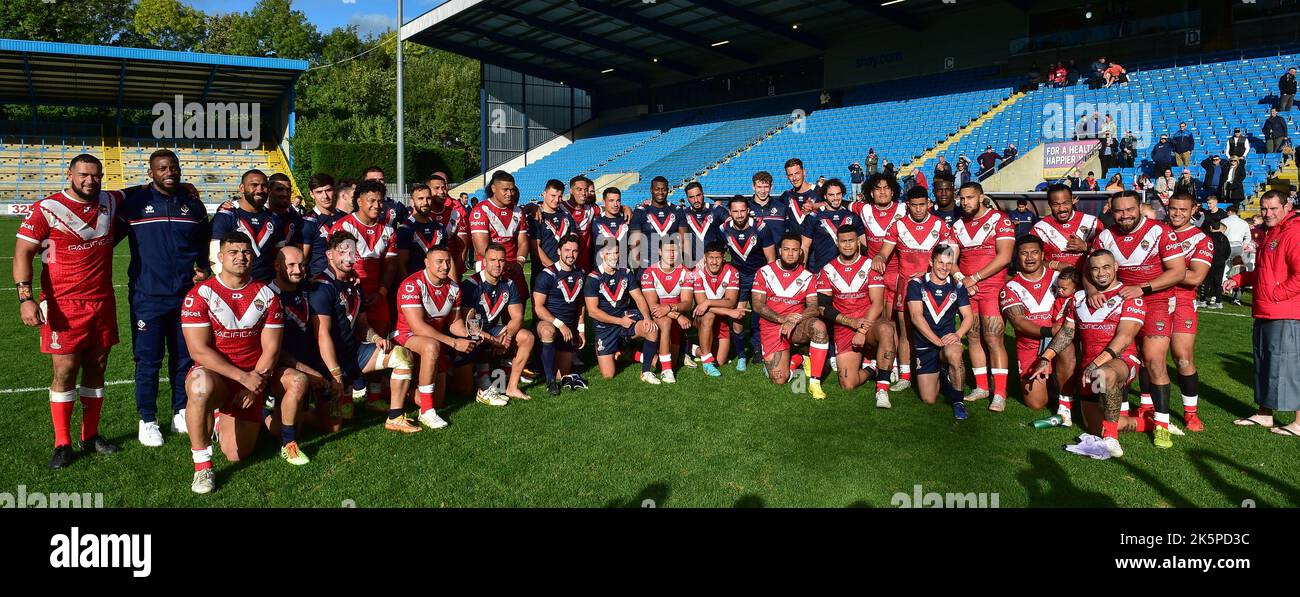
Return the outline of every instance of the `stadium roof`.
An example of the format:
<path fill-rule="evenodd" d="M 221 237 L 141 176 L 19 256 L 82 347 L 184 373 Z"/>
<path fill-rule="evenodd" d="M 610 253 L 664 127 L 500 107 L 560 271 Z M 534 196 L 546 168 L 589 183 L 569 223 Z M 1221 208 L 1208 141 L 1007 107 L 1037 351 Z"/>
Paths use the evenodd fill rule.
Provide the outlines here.
<path fill-rule="evenodd" d="M 484 62 L 585 89 L 631 87 L 716 75 L 823 54 L 833 40 L 845 33 L 874 25 L 903 27 L 918 32 L 924 27 L 921 15 L 941 8 L 941 3 L 881 6 L 883 0 L 828 0 L 813 2 L 802 0 L 449 0 L 401 27 L 401 38 L 478 59 Z"/>
<path fill-rule="evenodd" d="M 61 43 L 0 39 L 0 103 L 16 104 L 88 106 L 114 108 L 149 108 L 159 102 L 172 103 L 175 95 L 182 95 L 185 102 L 260 102 L 274 104 L 290 91 L 297 78 L 308 66 L 307 61 Z"/>

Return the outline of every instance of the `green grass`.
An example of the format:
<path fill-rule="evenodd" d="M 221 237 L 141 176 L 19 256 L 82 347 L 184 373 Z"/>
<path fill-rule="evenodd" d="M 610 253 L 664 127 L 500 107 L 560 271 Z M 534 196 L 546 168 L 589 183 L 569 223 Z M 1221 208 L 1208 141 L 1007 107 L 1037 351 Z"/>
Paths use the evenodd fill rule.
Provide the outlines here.
<path fill-rule="evenodd" d="M 310 435 L 302 442 L 313 463 L 295 468 L 277 458 L 278 441 L 264 434 L 253 459 L 233 465 L 216 455 L 219 491 L 204 497 L 189 492 L 192 468 L 185 438 L 170 436 L 163 448 L 147 449 L 138 445 L 132 384 L 109 385 L 103 418 L 105 435 L 124 447 L 112 457 L 81 458 L 62 472 L 45 468 L 52 446 L 46 390 L 11 391 L 49 386 L 50 361 L 38 352 L 38 331 L 21 325 L 12 289 L 0 291 L 0 386 L 5 418 L 0 433 L 0 492 L 15 492 L 23 484 L 28 492 L 103 492 L 105 505 L 135 507 L 336 507 L 351 499 L 358 507 L 411 506 L 637 506 L 648 497 L 661 507 L 800 506 L 889 506 L 892 495 L 922 485 L 927 492 L 998 492 L 1001 506 L 1235 507 L 1248 497 L 1261 506 L 1300 506 L 1300 470 L 1294 466 L 1295 442 L 1260 429 L 1233 427 L 1231 420 L 1253 413 L 1249 313 L 1244 307 L 1203 314 L 1197 358 L 1202 382 L 1200 411 L 1209 431 L 1176 439 L 1173 450 L 1154 449 L 1149 436 L 1123 434 L 1124 458 L 1099 463 L 1061 450 L 1080 430 L 1033 430 L 1028 423 L 1042 415 L 1014 400 L 1001 416 L 986 411 L 986 401 L 973 407 L 970 420 L 957 423 L 946 406 L 925 406 L 910 392 L 894 396 L 894 410 L 878 411 L 865 389 L 846 394 L 828 379 L 828 400 L 817 402 L 766 383 L 758 366 L 740 375 L 728 364 L 721 378 L 706 378 L 697 370 L 680 371 L 677 385 L 652 387 L 639 383 L 635 367 L 606 382 L 591 370 L 592 391 L 551 398 L 534 385 L 532 401 L 497 409 L 466 402 L 450 406 L 448 429 L 405 436 L 384 431 L 379 418 L 369 417 L 331 436 Z M 123 342 L 111 353 L 108 380 L 133 378 L 125 286 L 127 259 L 124 242 L 114 263 Z M 13 239 L 18 220 L 2 219 L 0 238 Z M 12 239 L 0 244 L 0 257 L 12 257 Z"/>

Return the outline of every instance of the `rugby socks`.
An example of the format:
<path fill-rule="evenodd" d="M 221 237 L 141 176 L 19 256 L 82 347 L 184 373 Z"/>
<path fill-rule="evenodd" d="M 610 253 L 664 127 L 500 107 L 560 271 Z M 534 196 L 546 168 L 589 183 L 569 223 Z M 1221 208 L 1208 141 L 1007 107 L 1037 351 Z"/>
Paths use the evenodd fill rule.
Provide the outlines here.
<path fill-rule="evenodd" d="M 81 440 L 84 441 L 99 434 L 99 423 L 104 397 L 104 388 L 90 388 L 83 386 L 78 386 L 78 392 L 83 409 L 81 435 Z"/>
<path fill-rule="evenodd" d="M 1187 414 L 1193 414 L 1197 412 L 1197 407 L 1199 388 L 1199 373 L 1193 373 L 1189 375 L 1178 374 L 1178 383 L 1183 402 L 1184 412 Z"/>
<path fill-rule="evenodd" d="M 435 408 L 433 403 L 435 386 L 432 383 L 427 385 L 421 385 L 417 387 L 417 402 L 419 406 L 421 415 L 429 410 Z"/>
<path fill-rule="evenodd" d="M 736 358 L 745 358 L 746 352 L 750 343 L 750 329 L 742 325 L 737 333 L 733 327 L 732 336 L 734 340 L 735 354 Z"/>
<path fill-rule="evenodd" d="M 556 348 L 553 341 L 549 342 L 543 340 L 541 350 L 541 359 L 546 379 L 548 383 L 555 381 L 555 372 Z"/>
<path fill-rule="evenodd" d="M 976 368 L 972 368 L 973 380 L 977 389 L 988 391 L 990 390 L 988 376 L 988 367 L 978 367 Z"/>
<path fill-rule="evenodd" d="M 1059 401 L 1057 414 L 1063 417 L 1070 417 L 1072 413 L 1072 396 L 1061 395 L 1059 397 Z"/>
<path fill-rule="evenodd" d="M 638 358 L 641 362 L 642 366 L 642 372 L 652 372 L 654 368 L 654 360 L 658 353 L 658 342 L 647 340 L 643 342 L 642 350 L 637 353 Z"/>
<path fill-rule="evenodd" d="M 673 368 L 672 362 L 673 358 L 671 354 L 659 354 L 658 359 L 660 366 L 661 372 L 671 372 Z"/>
<path fill-rule="evenodd" d="M 476 382 L 477 389 L 484 390 L 488 388 L 491 384 L 491 372 L 489 364 L 486 362 L 481 362 L 476 364 L 475 368 Z"/>
<path fill-rule="evenodd" d="M 877 370 L 875 381 L 877 391 L 888 391 L 890 384 L 891 370 L 887 368 Z"/>
<path fill-rule="evenodd" d="M 402 408 L 395 408 L 397 409 L 390 408 L 388 412 L 388 420 L 394 420 L 403 418 L 404 414 Z"/>
<path fill-rule="evenodd" d="M 49 394 L 50 405 L 55 437 L 55 447 L 67 445 L 71 445 L 70 430 L 71 419 L 77 396 L 77 390 L 58 392 L 51 390 Z"/>
<path fill-rule="evenodd" d="M 812 342 L 809 346 L 809 357 L 811 360 L 810 374 L 813 379 L 820 380 L 823 376 L 825 366 L 829 351 L 829 347 L 827 343 L 822 343 Z"/>
<path fill-rule="evenodd" d="M 286 424 L 281 426 L 280 436 L 281 436 L 282 445 L 287 445 L 296 441 L 296 426 Z"/>
<path fill-rule="evenodd" d="M 1144 416 L 1146 413 L 1154 408 L 1150 379 L 1146 368 L 1142 367 L 1139 371 L 1138 377 L 1140 394 L 1140 405 L 1136 416 Z"/>
<path fill-rule="evenodd" d="M 1169 414 L 1170 412 L 1171 384 L 1152 384 L 1151 388 L 1153 401 L 1154 401 L 1155 419 L 1157 425 L 1164 428 L 1168 428 L 1170 419 Z"/>
<path fill-rule="evenodd" d="M 954 387 L 946 371 L 941 371 L 939 375 L 940 390 L 942 395 L 945 396 L 950 404 L 956 404 L 964 401 L 963 395 L 961 389 Z"/>
<path fill-rule="evenodd" d="M 795 370 L 802 368 L 803 361 L 804 357 L 800 354 L 792 354 L 790 358 L 790 365 L 789 367 L 792 372 Z"/>
<path fill-rule="evenodd" d="M 379 383 L 369 383 L 367 388 L 366 401 L 371 402 L 382 400 L 383 396 L 383 386 Z"/>
<path fill-rule="evenodd" d="M 993 394 L 998 396 L 1007 397 L 1007 387 L 1008 369 L 994 368 L 990 370 L 992 376 L 993 388 Z"/>
<path fill-rule="evenodd" d="M 911 369 L 910 365 L 905 365 L 898 366 L 899 374 L 899 379 L 902 380 L 911 381 Z"/>
<path fill-rule="evenodd" d="M 715 358 L 713 353 L 705 353 L 700 356 L 701 360 L 703 364 L 715 364 Z"/>
<path fill-rule="evenodd" d="M 200 450 L 191 449 L 192 460 L 194 464 L 194 470 L 199 471 L 213 468 L 211 461 L 213 450 L 212 445 Z"/>
<path fill-rule="evenodd" d="M 1118 422 L 1104 421 L 1102 422 L 1103 438 L 1113 438 L 1118 439 Z"/>

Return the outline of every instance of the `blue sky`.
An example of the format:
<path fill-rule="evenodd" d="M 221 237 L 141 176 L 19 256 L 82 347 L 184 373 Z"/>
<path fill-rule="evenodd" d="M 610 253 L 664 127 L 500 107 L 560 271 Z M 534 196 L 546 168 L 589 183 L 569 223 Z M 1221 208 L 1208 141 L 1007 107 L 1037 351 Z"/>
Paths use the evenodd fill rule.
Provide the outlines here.
<path fill-rule="evenodd" d="M 293 6 L 306 14 L 308 18 L 323 34 L 336 27 L 355 24 L 363 35 L 380 33 L 394 27 L 396 23 L 396 0 L 293 0 Z M 186 4 L 208 13 L 246 12 L 256 4 L 256 0 L 181 0 Z M 444 0 L 403 0 L 404 20 L 409 21 L 440 4 Z"/>

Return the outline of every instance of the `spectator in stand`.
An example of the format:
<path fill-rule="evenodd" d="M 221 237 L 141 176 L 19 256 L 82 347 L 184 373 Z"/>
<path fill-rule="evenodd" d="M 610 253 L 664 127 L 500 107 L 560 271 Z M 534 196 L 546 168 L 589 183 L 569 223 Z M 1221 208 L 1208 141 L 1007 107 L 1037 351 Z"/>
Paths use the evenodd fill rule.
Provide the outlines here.
<path fill-rule="evenodd" d="M 826 180 L 825 176 L 819 176 L 815 185 L 815 188 L 819 189 L 825 184 Z"/>
<path fill-rule="evenodd" d="M 1217 155 L 1206 158 L 1201 164 L 1205 171 L 1205 175 L 1203 181 L 1203 195 L 1217 195 L 1220 189 L 1223 169 L 1222 164 L 1222 160 L 1220 156 Z"/>
<path fill-rule="evenodd" d="M 1179 129 L 1170 138 L 1176 160 L 1176 165 L 1186 167 L 1190 162 L 1191 154 L 1195 147 L 1195 139 L 1189 130 L 1185 122 L 1180 122 Z"/>
<path fill-rule="evenodd" d="M 1101 141 L 1101 147 L 1099 151 L 1099 155 L 1103 177 L 1110 170 L 1115 168 L 1118 164 L 1118 141 L 1108 132 L 1104 132 Z"/>
<path fill-rule="evenodd" d="M 1017 200 L 1017 208 L 1009 213 L 1007 215 L 1015 227 L 1017 239 L 1032 232 L 1033 226 L 1038 221 L 1038 217 L 1036 213 L 1030 209 L 1030 205 L 1027 199 L 1022 198 Z"/>
<path fill-rule="evenodd" d="M 1138 192 L 1144 202 L 1148 201 L 1148 195 L 1154 190 L 1154 182 L 1144 173 L 1140 173 L 1134 183 L 1133 188 L 1134 192 Z"/>
<path fill-rule="evenodd" d="M 1174 146 L 1170 143 L 1168 135 L 1162 134 L 1159 141 L 1151 152 L 1151 159 L 1154 164 L 1153 172 L 1160 175 L 1173 166 L 1174 160 Z"/>
<path fill-rule="evenodd" d="M 993 150 L 992 146 L 987 146 L 985 152 L 976 157 L 980 167 L 978 175 L 978 180 L 983 180 L 994 173 L 998 160 L 1002 159 L 998 153 Z"/>
<path fill-rule="evenodd" d="M 1268 154 L 1279 152 L 1282 146 L 1283 140 L 1288 137 L 1287 124 L 1285 119 L 1278 115 L 1278 110 L 1274 108 L 1270 110 L 1270 115 L 1264 122 L 1262 129 L 1265 139 L 1265 146 L 1264 153 Z"/>
<path fill-rule="evenodd" d="M 1278 106 L 1280 110 L 1290 112 L 1297 89 L 1296 68 L 1291 66 L 1280 78 L 1278 84 L 1280 98 Z"/>
<path fill-rule="evenodd" d="M 963 159 L 957 163 L 957 168 L 954 176 L 958 189 L 962 185 L 971 182 L 971 174 L 969 170 L 969 161 Z"/>
<path fill-rule="evenodd" d="M 1133 168 L 1136 160 L 1137 150 L 1137 140 L 1132 131 L 1128 131 L 1119 143 L 1120 150 L 1119 159 L 1120 166 L 1126 168 Z"/>
<path fill-rule="evenodd" d="M 1163 175 L 1155 182 L 1155 193 L 1162 205 L 1167 204 L 1168 199 L 1175 192 L 1176 182 L 1172 174 L 1172 168 L 1167 168 L 1163 170 Z"/>
<path fill-rule="evenodd" d="M 952 169 L 952 165 L 946 161 L 945 155 L 940 155 L 934 168 L 933 174 L 935 175 L 932 177 L 937 179 L 941 173 L 945 173 L 949 175 L 953 175 Z"/>
<path fill-rule="evenodd" d="M 1099 183 L 1095 176 L 1095 172 L 1089 171 L 1086 177 L 1078 182 L 1078 190 L 1085 191 L 1101 191 Z"/>
<path fill-rule="evenodd" d="M 914 186 L 917 186 L 925 188 L 928 190 L 930 185 L 923 173 L 920 169 L 917 169 L 912 177 L 911 177 L 914 183 Z"/>
<path fill-rule="evenodd" d="M 292 196 L 291 201 L 290 209 L 296 213 L 301 217 L 301 216 L 305 215 L 305 209 L 303 197 L 300 195 L 296 194 Z"/>
<path fill-rule="evenodd" d="M 1012 142 L 1008 142 L 1007 147 L 1003 149 L 1002 160 L 1004 166 L 1009 163 L 1015 160 L 1018 155 L 1018 150 Z"/>
<path fill-rule="evenodd" d="M 1226 210 L 1227 216 L 1222 219 L 1221 223 L 1225 228 L 1224 233 L 1230 247 L 1230 259 L 1242 255 L 1246 244 L 1251 240 L 1251 227 L 1247 222 L 1239 217 L 1238 207 L 1231 206 Z"/>
<path fill-rule="evenodd" d="M 1075 140 L 1086 140 L 1094 137 L 1094 132 L 1091 126 L 1091 120 L 1086 114 L 1081 116 L 1075 127 Z"/>
<path fill-rule="evenodd" d="M 1054 87 L 1060 88 L 1068 85 L 1068 70 L 1064 62 L 1059 62 L 1053 67 L 1051 81 Z"/>
<path fill-rule="evenodd" d="M 879 157 L 874 150 L 874 148 L 870 148 L 865 160 L 866 164 L 865 174 L 869 177 L 878 174 L 878 167 Z"/>
<path fill-rule="evenodd" d="M 860 199 L 862 185 L 865 180 L 865 176 L 862 167 L 858 162 L 854 162 L 849 167 L 852 192 L 850 199 L 852 201 L 856 201 Z"/>
<path fill-rule="evenodd" d="M 883 164 L 882 169 L 882 174 L 887 177 L 891 179 L 897 180 L 897 172 L 893 164 L 887 160 L 881 160 Z"/>
<path fill-rule="evenodd" d="M 1193 177 L 1190 169 L 1184 168 L 1179 178 L 1175 184 L 1174 192 L 1177 193 L 1181 192 L 1186 193 L 1192 197 L 1196 197 L 1198 193 L 1199 182 Z"/>
<path fill-rule="evenodd" d="M 1099 128 L 1099 134 L 1103 136 L 1108 135 L 1114 139 L 1118 139 L 1117 125 L 1109 112 L 1107 112 Z"/>
<path fill-rule="evenodd" d="M 1108 229 L 1114 226 L 1115 222 L 1115 218 L 1111 211 L 1111 202 L 1108 201 L 1103 202 L 1102 212 L 1097 217 L 1102 230 Z"/>
<path fill-rule="evenodd" d="M 1232 157 L 1223 167 L 1222 180 L 1222 187 L 1219 191 L 1219 196 L 1230 204 L 1236 205 L 1245 200 L 1243 181 L 1247 174 L 1245 167 L 1245 159 L 1236 157 Z"/>
<path fill-rule="evenodd" d="M 1103 78 L 1105 82 L 1104 88 L 1108 88 L 1115 84 L 1127 84 L 1129 80 L 1125 69 L 1117 63 L 1112 63 L 1108 64 L 1103 73 Z"/>
<path fill-rule="evenodd" d="M 1267 427 L 1274 433 L 1295 439 L 1300 436 L 1300 416 L 1285 427 L 1274 428 L 1274 411 L 1300 411 L 1300 362 L 1295 358 L 1300 351 L 1300 227 L 1297 223 L 1297 215 L 1279 192 L 1269 191 L 1262 197 L 1260 205 L 1268 230 L 1259 248 L 1257 271 L 1245 273 L 1228 281 L 1224 289 L 1230 291 L 1240 285 L 1252 285 L 1256 288 L 1251 312 L 1254 316 L 1253 345 L 1255 372 L 1255 399 L 1260 408 L 1253 416 L 1235 421 L 1237 425 Z"/>
<path fill-rule="evenodd" d="M 1108 193 L 1114 193 L 1124 191 L 1124 187 L 1121 173 L 1115 173 L 1109 180 L 1104 190 Z"/>
<path fill-rule="evenodd" d="M 1225 150 L 1225 154 L 1230 158 L 1236 157 L 1245 159 L 1244 158 L 1249 155 L 1251 147 L 1248 139 L 1242 133 L 1241 128 L 1235 128 L 1232 136 L 1228 141 Z"/>
<path fill-rule="evenodd" d="M 1094 89 L 1100 87 L 1105 81 L 1104 77 L 1108 64 L 1106 58 L 1103 56 L 1094 61 L 1091 65 L 1092 74 L 1089 78 L 1089 87 Z"/>

